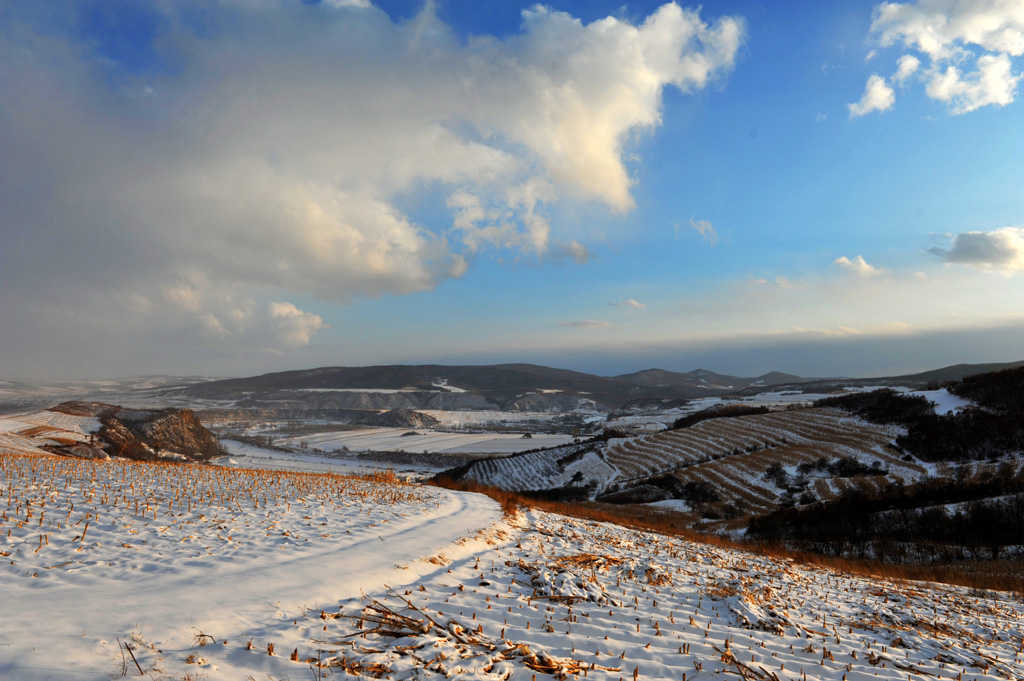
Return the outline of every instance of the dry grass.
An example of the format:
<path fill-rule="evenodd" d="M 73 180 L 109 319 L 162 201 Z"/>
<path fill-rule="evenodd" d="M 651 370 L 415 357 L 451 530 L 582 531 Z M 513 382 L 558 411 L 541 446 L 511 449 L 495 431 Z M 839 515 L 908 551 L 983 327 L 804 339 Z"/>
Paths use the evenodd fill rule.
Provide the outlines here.
<path fill-rule="evenodd" d="M 111 514 L 168 525 L 193 523 L 220 509 L 250 510 L 287 512 L 297 500 L 314 500 L 327 509 L 355 499 L 366 500 L 380 506 L 419 500 L 421 489 L 398 479 L 392 470 L 360 476 L 226 468 L 196 464 L 123 460 L 87 460 L 50 455 L 0 452 L 0 533 L 38 533 L 40 550 L 61 539 L 84 543 L 91 523 Z"/>

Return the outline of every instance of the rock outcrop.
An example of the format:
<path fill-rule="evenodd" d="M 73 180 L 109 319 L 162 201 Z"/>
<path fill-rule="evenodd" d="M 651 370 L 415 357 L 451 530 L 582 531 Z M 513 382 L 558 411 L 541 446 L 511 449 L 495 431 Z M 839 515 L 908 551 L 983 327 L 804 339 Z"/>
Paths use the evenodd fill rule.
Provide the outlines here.
<path fill-rule="evenodd" d="M 191 409 L 161 409 L 157 410 L 127 409 L 107 404 L 86 402 L 69 402 L 53 407 L 53 411 L 79 416 L 92 416 L 100 420 L 101 428 L 96 434 L 97 442 L 108 455 L 146 461 L 161 460 L 204 461 L 220 454 L 221 448 L 215 437 L 201 423 Z"/>

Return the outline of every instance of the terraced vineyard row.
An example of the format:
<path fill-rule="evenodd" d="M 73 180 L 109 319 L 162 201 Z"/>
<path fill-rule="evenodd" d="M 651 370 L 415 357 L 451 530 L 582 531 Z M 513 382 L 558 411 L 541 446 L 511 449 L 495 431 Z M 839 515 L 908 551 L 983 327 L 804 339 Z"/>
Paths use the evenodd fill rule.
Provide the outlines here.
<path fill-rule="evenodd" d="M 594 481 L 600 483 L 611 479 L 616 473 L 600 456 L 585 445 L 571 445 L 560 448 L 526 453 L 502 458 L 477 461 L 469 469 L 466 478 L 488 485 L 510 490 L 550 489 L 568 485 L 576 478 L 579 483 Z"/>
<path fill-rule="evenodd" d="M 773 460 L 788 466 L 824 458 L 831 460 L 849 456 L 868 463 L 878 459 L 894 472 L 907 478 L 918 477 L 926 473 L 926 468 L 916 463 L 902 461 L 898 452 L 886 447 L 901 431 L 897 428 L 871 424 L 836 410 L 824 409 L 804 409 L 705 421 L 686 429 L 664 432 L 615 442 L 605 450 L 605 459 L 619 471 L 618 482 L 629 482 L 654 475 L 676 472 L 685 468 L 724 458 L 750 459 L 743 468 L 759 476 Z"/>

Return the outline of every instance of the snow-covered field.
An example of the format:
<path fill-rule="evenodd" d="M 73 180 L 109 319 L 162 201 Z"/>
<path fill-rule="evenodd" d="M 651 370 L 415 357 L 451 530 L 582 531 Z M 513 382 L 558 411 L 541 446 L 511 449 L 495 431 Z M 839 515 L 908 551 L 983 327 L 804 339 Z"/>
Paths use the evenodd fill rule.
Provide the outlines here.
<path fill-rule="evenodd" d="M 490 527 L 501 516 L 496 504 L 483 496 L 334 476 L 108 461 L 99 463 L 65 458 L 0 454 L 0 478 L 5 496 L 0 514 L 0 591 L 4 608 L 0 623 L 0 679 L 107 679 L 120 677 L 124 654 L 131 675 L 139 673 L 123 646 L 125 642 L 150 678 L 204 678 L 299 677 L 288 657 L 267 658 L 265 641 L 282 622 L 301 619 L 310 608 L 334 607 L 338 600 L 413 580 L 438 568 L 418 559 L 433 555 L 460 539 Z M 220 672 L 193 663 L 215 650 L 219 653 Z M 243 646 L 251 638 L 261 643 L 264 656 L 247 653 Z M 195 649 L 203 634 L 215 634 L 216 646 Z"/>
<path fill-rule="evenodd" d="M 45 410 L 30 410 L 0 416 L 0 452 L 31 454 L 44 454 L 43 446 L 71 444 L 88 440 L 91 433 L 97 432 L 100 428 L 99 420 L 91 417 L 81 417 Z"/>
<path fill-rule="evenodd" d="M 537 423 L 549 422 L 560 415 L 547 412 L 503 411 L 489 410 L 467 410 L 463 411 L 447 410 L 436 410 L 424 409 L 419 411 L 436 419 L 446 428 L 474 428 L 496 424 Z"/>
<path fill-rule="evenodd" d="M 249 468 L 316 473 L 324 473 L 365 475 L 388 470 L 392 470 L 404 477 L 422 478 L 428 477 L 441 471 L 444 467 L 430 467 L 419 464 L 404 464 L 393 461 L 379 461 L 335 455 L 322 455 L 299 452 L 289 452 L 261 447 L 231 439 L 225 439 L 220 441 L 229 454 L 225 457 L 218 458 L 210 462 L 216 465 L 234 468 Z"/>
<path fill-rule="evenodd" d="M 280 439 L 281 444 L 301 445 L 328 451 L 372 451 L 393 452 L 402 451 L 420 453 L 425 452 L 445 454 L 476 453 L 498 454 L 519 452 L 537 448 L 563 445 L 574 440 L 571 435 L 557 435 L 538 434 L 526 439 L 520 434 L 476 433 L 458 433 L 402 428 L 373 428 L 345 431 L 335 431 Z"/>
<path fill-rule="evenodd" d="M 308 679 L 361 677 L 403 679 L 683 679 L 730 678 L 785 680 L 1024 679 L 1021 603 L 1005 596 L 934 585 L 873 580 L 739 551 L 534 511 L 503 517 L 495 502 L 481 496 L 374 479 L 0 454 L 2 488 L 0 588 L 4 615 L 0 619 L 0 679 L 107 679 L 142 675 L 152 679 Z"/>

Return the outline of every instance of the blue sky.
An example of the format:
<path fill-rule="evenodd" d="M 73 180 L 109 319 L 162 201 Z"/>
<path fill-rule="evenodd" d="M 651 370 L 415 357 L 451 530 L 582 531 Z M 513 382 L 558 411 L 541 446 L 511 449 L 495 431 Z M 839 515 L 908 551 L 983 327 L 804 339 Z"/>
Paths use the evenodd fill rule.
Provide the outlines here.
<path fill-rule="evenodd" d="M 236 1 L 213 3 L 90 2 L 4 5 L 0 19 L 0 225 L 4 247 L 0 257 L 0 375 L 20 378 L 169 372 L 236 375 L 328 364 L 533 361 L 609 375 L 654 366 L 754 375 L 776 369 L 806 375 L 881 375 L 956 363 L 1016 360 L 1024 343 L 1024 114 L 1018 99 L 1024 56 L 1024 2 L 929 0 L 902 3 L 718 2 L 697 6 L 656 3 L 369 2 L 344 0 L 318 4 Z"/>

